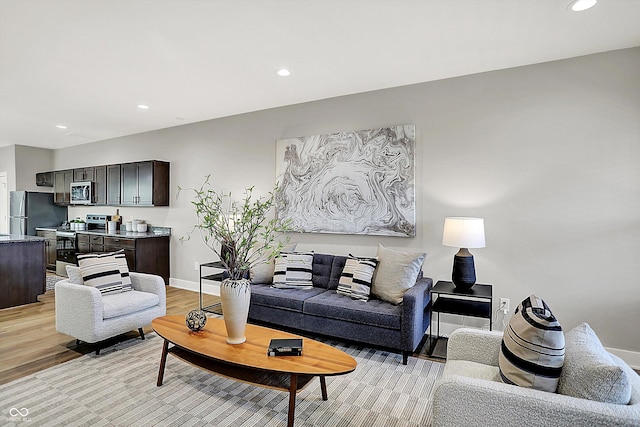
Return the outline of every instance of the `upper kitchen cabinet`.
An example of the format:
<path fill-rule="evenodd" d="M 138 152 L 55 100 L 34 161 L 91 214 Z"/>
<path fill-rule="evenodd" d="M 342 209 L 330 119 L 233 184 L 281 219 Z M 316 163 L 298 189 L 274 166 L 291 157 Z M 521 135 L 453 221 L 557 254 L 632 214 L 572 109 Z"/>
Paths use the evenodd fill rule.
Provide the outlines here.
<path fill-rule="evenodd" d="M 169 206 L 169 163 L 160 161 L 147 161 L 141 162 L 121 164 L 121 175 L 120 173 L 121 185 L 120 189 L 121 195 L 121 205 L 150 206 Z"/>
<path fill-rule="evenodd" d="M 96 205 L 107 205 L 107 166 L 95 166 L 94 181 L 95 185 L 94 186 L 95 194 L 94 201 Z"/>
<path fill-rule="evenodd" d="M 54 172 L 54 204 L 61 205 L 65 206 L 70 204 L 70 187 L 73 180 L 74 172 L 73 170 L 61 170 Z"/>
<path fill-rule="evenodd" d="M 91 181 L 95 181 L 95 167 L 86 167 L 84 168 L 78 168 L 73 170 L 73 182 Z"/>
<path fill-rule="evenodd" d="M 106 166 L 107 182 L 107 205 L 120 205 L 121 201 L 121 164 L 115 164 Z"/>

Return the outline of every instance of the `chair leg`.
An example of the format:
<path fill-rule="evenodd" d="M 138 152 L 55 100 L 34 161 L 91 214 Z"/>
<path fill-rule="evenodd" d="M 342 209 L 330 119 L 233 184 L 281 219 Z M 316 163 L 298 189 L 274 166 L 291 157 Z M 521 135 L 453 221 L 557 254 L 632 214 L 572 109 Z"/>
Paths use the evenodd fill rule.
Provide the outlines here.
<path fill-rule="evenodd" d="M 144 332 L 142 328 L 138 328 L 138 331 L 140 335 L 141 339 L 141 340 L 145 340 L 145 337 Z"/>
<path fill-rule="evenodd" d="M 101 348 L 100 348 L 99 344 L 96 344 L 96 349 L 95 354 L 97 357 L 100 353 Z"/>
<path fill-rule="evenodd" d="M 82 342 L 78 339 L 76 339 L 76 345 L 80 345 L 81 343 Z"/>
<path fill-rule="evenodd" d="M 410 352 L 406 351 L 404 351 L 402 352 L 403 360 L 402 362 L 404 366 L 408 364 L 408 359 Z"/>

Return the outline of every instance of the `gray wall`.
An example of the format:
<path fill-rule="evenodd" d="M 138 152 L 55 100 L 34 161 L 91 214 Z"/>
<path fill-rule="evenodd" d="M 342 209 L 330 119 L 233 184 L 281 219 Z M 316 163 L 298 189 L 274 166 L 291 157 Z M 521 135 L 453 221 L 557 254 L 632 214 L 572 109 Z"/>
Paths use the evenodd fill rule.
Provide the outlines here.
<path fill-rule="evenodd" d="M 173 279 L 197 281 L 194 261 L 204 262 L 213 258 L 197 236 L 184 244 L 177 239 L 188 232 L 195 220 L 187 192 L 176 199 L 177 187 L 196 187 L 211 172 L 217 185 L 237 193 L 254 184 L 259 195 L 270 190 L 275 176 L 275 139 L 399 124 L 415 124 L 417 132 L 417 237 L 411 239 L 329 235 L 294 235 L 299 248 L 341 254 L 373 255 L 379 241 L 387 246 L 428 252 L 424 272 L 435 279 L 448 280 L 455 249 L 441 246 L 443 220 L 449 215 L 485 217 L 487 248 L 473 250 L 479 283 L 494 284 L 494 296 L 510 298 L 512 307 L 533 292 L 543 297 L 567 330 L 587 320 L 608 347 L 640 352 L 640 300 L 637 256 L 640 246 L 640 47 L 560 61 L 336 98 L 203 122 L 54 151 L 55 169 L 149 159 L 171 161 L 172 205 L 167 208 L 121 208 L 124 218 L 141 217 L 153 224 L 173 227 L 171 274 Z M 69 217 L 94 212 L 114 213 L 115 208 L 71 208 Z M 498 315 L 498 329 L 502 329 L 502 317 Z M 475 324 L 470 318 L 464 324 Z"/>
<path fill-rule="evenodd" d="M 7 172 L 7 187 L 9 192 L 16 190 L 16 173 L 15 150 L 15 145 L 0 147 L 0 172 Z"/>
<path fill-rule="evenodd" d="M 52 150 L 20 145 L 15 145 L 16 166 L 16 189 L 21 190 L 43 192 L 53 192 L 53 188 L 49 187 L 40 187 L 36 186 L 36 181 L 35 174 L 39 172 L 45 172 L 53 169 L 53 161 Z"/>

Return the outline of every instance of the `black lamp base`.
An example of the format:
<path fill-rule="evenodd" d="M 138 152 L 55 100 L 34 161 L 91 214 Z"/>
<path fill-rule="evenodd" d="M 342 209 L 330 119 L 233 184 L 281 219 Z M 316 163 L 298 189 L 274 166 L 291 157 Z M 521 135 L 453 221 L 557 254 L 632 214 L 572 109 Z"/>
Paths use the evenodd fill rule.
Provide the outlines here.
<path fill-rule="evenodd" d="M 452 280 L 456 288 L 456 289 L 464 291 L 470 290 L 476 282 L 476 276 L 473 256 L 465 249 L 466 253 L 463 257 L 457 254 L 454 257 L 454 261 L 452 275 Z"/>

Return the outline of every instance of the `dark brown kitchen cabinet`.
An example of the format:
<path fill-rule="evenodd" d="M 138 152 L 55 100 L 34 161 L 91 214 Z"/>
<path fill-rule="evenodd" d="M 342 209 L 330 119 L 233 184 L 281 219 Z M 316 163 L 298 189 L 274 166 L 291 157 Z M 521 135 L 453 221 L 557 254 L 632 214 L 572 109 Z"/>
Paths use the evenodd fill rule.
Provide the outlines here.
<path fill-rule="evenodd" d="M 94 189 L 95 193 L 94 202 L 97 205 L 107 205 L 107 166 L 95 166 L 94 185 Z"/>
<path fill-rule="evenodd" d="M 84 168 L 78 168 L 73 170 L 73 178 L 74 182 L 91 181 L 95 180 L 95 167 L 86 167 Z"/>
<path fill-rule="evenodd" d="M 109 165 L 106 167 L 107 179 L 107 205 L 120 205 L 121 201 L 121 164 L 116 164 L 114 165 Z"/>
<path fill-rule="evenodd" d="M 27 241 L 5 242 L 0 243 L 0 309 L 37 302 L 38 295 L 44 294 L 46 290 L 45 241 L 38 241 Z"/>
<path fill-rule="evenodd" d="M 165 284 L 169 284 L 169 236 L 164 236 L 140 238 L 132 238 L 94 234 L 78 232 L 78 251 L 82 253 L 91 253 L 114 252 L 123 249 L 125 254 L 130 271 L 154 274 L 161 276 L 165 282 Z"/>
<path fill-rule="evenodd" d="M 150 206 L 169 206 L 169 163 L 160 161 L 144 161 L 146 162 L 127 163 L 121 165 L 121 205 Z"/>
<path fill-rule="evenodd" d="M 56 260 L 57 256 L 56 245 L 57 239 L 55 231 L 37 230 L 37 236 L 45 238 L 45 258 L 46 268 L 56 270 Z"/>
<path fill-rule="evenodd" d="M 36 186 L 53 187 L 54 187 L 54 174 L 53 170 L 48 172 L 44 172 L 36 173 Z"/>
<path fill-rule="evenodd" d="M 70 185 L 73 180 L 73 170 L 62 170 L 54 172 L 54 204 L 61 205 L 65 206 L 70 204 Z"/>

